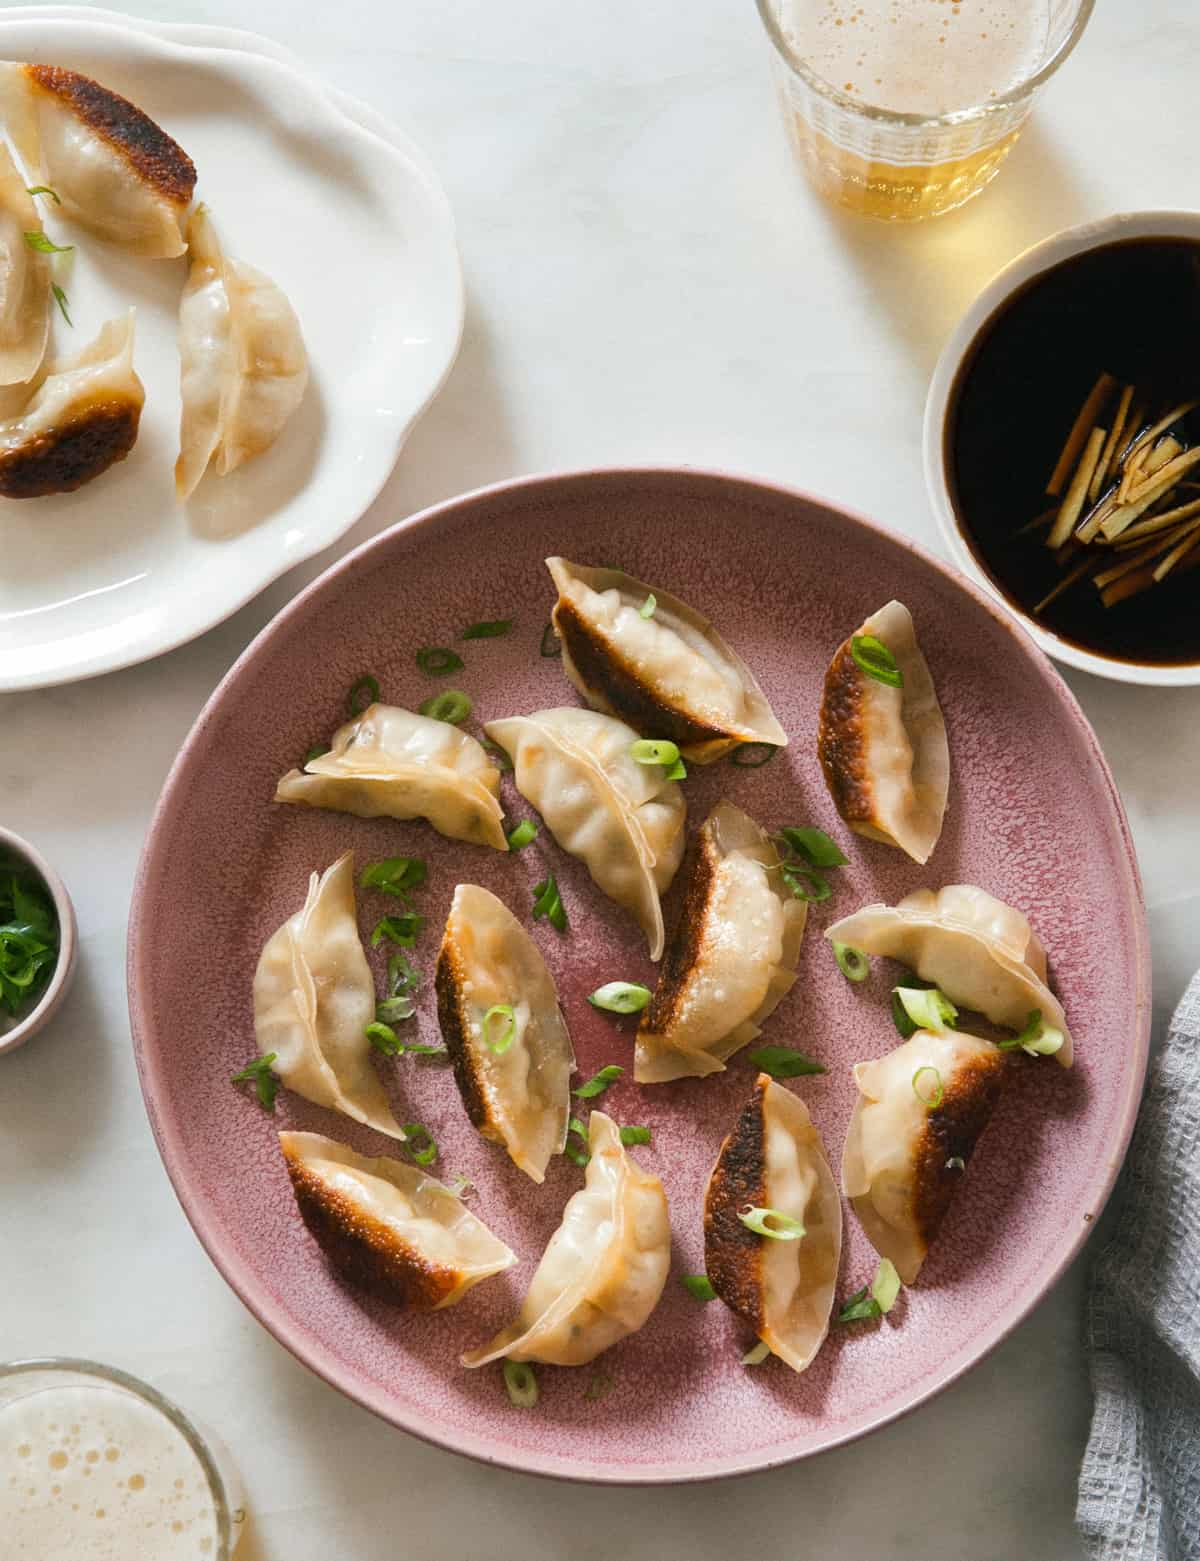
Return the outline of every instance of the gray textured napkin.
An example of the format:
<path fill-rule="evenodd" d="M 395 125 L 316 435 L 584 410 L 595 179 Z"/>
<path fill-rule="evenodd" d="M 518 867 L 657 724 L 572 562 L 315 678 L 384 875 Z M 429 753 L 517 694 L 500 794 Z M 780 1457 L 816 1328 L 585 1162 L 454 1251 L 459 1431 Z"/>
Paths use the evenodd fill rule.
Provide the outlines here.
<path fill-rule="evenodd" d="M 1151 1063 L 1147 1090 L 1118 1190 L 1116 1231 L 1095 1262 L 1086 1324 L 1095 1401 L 1093 1422 L 1080 1477 L 1077 1520 L 1092 1561 L 1200 1561 L 1200 973 L 1193 980 L 1171 1022 L 1166 1041 Z"/>

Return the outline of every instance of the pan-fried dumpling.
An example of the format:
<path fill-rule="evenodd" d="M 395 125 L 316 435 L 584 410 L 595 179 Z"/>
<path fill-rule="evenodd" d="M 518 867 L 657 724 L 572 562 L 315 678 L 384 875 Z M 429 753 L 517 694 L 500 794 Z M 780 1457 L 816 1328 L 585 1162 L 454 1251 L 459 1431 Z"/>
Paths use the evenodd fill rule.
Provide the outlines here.
<path fill-rule="evenodd" d="M 189 226 L 190 267 L 180 306 L 181 412 L 180 454 L 175 467 L 176 490 L 182 500 L 192 492 L 211 464 L 221 477 L 269 447 L 302 401 L 308 378 L 307 358 L 298 320 L 286 296 L 274 282 L 251 266 L 223 255 L 206 207 L 199 206 Z"/>
<path fill-rule="evenodd" d="M 710 763 L 744 742 L 785 746 L 789 740 L 748 667 L 699 613 L 677 598 L 615 569 L 580 566 L 558 556 L 545 560 L 560 596 L 551 616 L 562 645 L 565 674 L 592 707 L 628 722 L 644 735 L 674 741 L 688 760 Z M 641 611 L 652 597 L 654 610 L 646 617 Z"/>
<path fill-rule="evenodd" d="M 476 1368 L 500 1357 L 565 1366 L 582 1365 L 644 1325 L 662 1294 L 670 1264 L 670 1233 L 666 1197 L 659 1179 L 643 1171 L 622 1146 L 618 1128 L 603 1112 L 593 1111 L 589 1119 L 589 1159 L 584 1186 L 568 1200 L 561 1224 L 546 1247 L 517 1318 L 486 1345 L 462 1355 L 462 1365 Z"/>
<path fill-rule="evenodd" d="M 470 1120 L 484 1137 L 503 1145 L 516 1165 L 536 1182 L 542 1183 L 549 1160 L 564 1149 L 570 1112 L 570 1078 L 575 1064 L 569 1032 L 560 1009 L 554 982 L 533 940 L 507 908 L 492 893 L 474 884 L 456 886 L 437 965 L 436 983 L 440 1029 L 454 1066 L 456 1081 Z"/>
<path fill-rule="evenodd" d="M 809 1367 L 828 1331 L 841 1251 L 842 1219 L 839 1194 L 818 1133 L 802 1100 L 761 1073 L 752 1096 L 723 1144 L 707 1188 L 704 1219 L 706 1272 L 714 1289 L 729 1308 L 748 1322 L 768 1348 L 798 1373 Z M 759 1235 L 738 1217 L 752 1209 L 768 1210 L 800 1223 L 804 1234 Z M 785 1231 L 777 1220 L 767 1225 Z"/>
<path fill-rule="evenodd" d="M 870 617 L 837 651 L 826 675 L 819 727 L 818 750 L 829 791 L 844 820 L 859 834 L 897 846 L 917 862 L 925 864 L 937 844 L 945 814 L 949 781 L 949 751 L 944 721 L 930 672 L 918 645 L 911 615 L 901 603 L 892 601 Z M 852 640 L 860 635 L 875 638 L 890 651 L 904 682 L 896 688 L 863 671 L 852 655 Z"/>
<path fill-rule="evenodd" d="M 42 223 L 34 202 L 5 145 L 0 141 L 0 385 L 24 384 L 33 378 L 41 364 L 48 334 L 51 281 L 47 256 L 35 251 L 25 239 L 26 233 L 42 233 Z"/>
<path fill-rule="evenodd" d="M 22 499 L 75 491 L 127 456 L 136 441 L 145 391 L 132 365 L 134 310 L 124 317 L 107 323 L 93 342 L 74 358 L 55 363 L 21 412 L 0 422 L 0 497 Z"/>
<path fill-rule="evenodd" d="M 352 853 L 346 853 L 321 875 L 312 873 L 305 905 L 270 937 L 260 956 L 253 983 L 253 1004 L 256 1038 L 261 1055 L 275 1054 L 272 1069 L 284 1085 L 316 1104 L 334 1109 L 401 1141 L 406 1134 L 393 1117 L 383 1087 L 371 1064 L 371 1043 L 364 1032 L 375 1016 L 375 986 L 357 930 Z"/>
<path fill-rule="evenodd" d="M 375 703 L 334 733 L 329 752 L 306 762 L 304 770 L 291 770 L 279 781 L 274 800 L 350 813 L 361 817 L 424 818 L 447 837 L 508 850 L 499 795 L 500 772 L 478 740 L 450 724 L 395 707 Z"/>
<path fill-rule="evenodd" d="M 348 1280 L 383 1299 L 424 1312 L 451 1306 L 481 1281 L 514 1265 L 518 1258 L 448 1188 L 418 1168 L 389 1157 L 369 1158 L 319 1134 L 283 1131 L 279 1141 L 302 1218 L 334 1268 Z"/>
<path fill-rule="evenodd" d="M 683 853 L 686 804 L 680 785 L 667 779 L 664 766 L 639 764 L 629 752 L 639 735 L 626 724 L 606 715 L 572 706 L 489 722 L 484 730 L 512 756 L 515 783 L 523 796 L 537 809 L 560 847 L 584 862 L 595 882 L 612 900 L 632 913 L 648 938 L 651 960 L 662 957 L 664 930 L 660 898 L 672 881 Z"/>
<path fill-rule="evenodd" d="M 855 1065 L 853 1071 L 859 1094 L 844 1144 L 842 1186 L 876 1252 L 892 1261 L 903 1283 L 913 1283 L 963 1175 L 965 1166 L 991 1116 L 1006 1075 L 1006 1055 L 993 1044 L 959 1031 L 920 1031 L 884 1057 Z"/>
<path fill-rule="evenodd" d="M 919 889 L 894 906 L 870 905 L 825 929 L 827 938 L 870 954 L 896 959 L 942 990 L 954 1004 L 983 1014 L 994 1023 L 1021 1032 L 1034 1009 L 1040 1011 L 1045 1024 L 1062 1031 L 1064 1040 L 1056 1059 L 1067 1068 L 1073 1064 L 1073 1046 L 1062 1005 L 1048 987 L 1045 951 L 1023 914 L 980 888 L 968 885 L 949 885 L 938 891 Z"/>
<path fill-rule="evenodd" d="M 635 1077 L 639 1083 L 655 1083 L 721 1071 L 729 1057 L 759 1034 L 761 1025 L 793 984 L 808 908 L 781 881 L 778 855 L 763 829 L 728 801 L 719 803 L 700 830 L 693 848 L 680 920 L 668 945 L 660 980 L 640 1023 L 636 1043 Z"/>
<path fill-rule="evenodd" d="M 0 114 L 32 182 L 51 186 L 61 201 L 61 212 L 95 233 L 145 258 L 169 258 L 184 253 L 183 219 L 197 181 L 195 166 L 175 141 L 135 105 L 86 76 L 61 67 L 39 64 L 0 64 Z"/>

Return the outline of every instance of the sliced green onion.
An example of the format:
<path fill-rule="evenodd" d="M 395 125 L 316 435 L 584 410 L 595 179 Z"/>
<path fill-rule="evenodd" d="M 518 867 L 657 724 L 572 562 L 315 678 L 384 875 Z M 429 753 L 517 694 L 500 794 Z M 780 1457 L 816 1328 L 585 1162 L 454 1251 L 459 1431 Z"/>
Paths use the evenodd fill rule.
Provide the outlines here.
<path fill-rule="evenodd" d="M 510 1402 L 515 1408 L 526 1409 L 535 1407 L 539 1398 L 539 1389 L 536 1376 L 531 1365 L 527 1363 L 505 1359 L 502 1366 L 503 1378 Z"/>
<path fill-rule="evenodd" d="M 606 1396 L 616 1385 L 615 1378 L 607 1373 L 594 1373 L 584 1394 L 585 1401 L 596 1401 Z"/>
<path fill-rule="evenodd" d="M 73 327 L 73 321 L 69 313 L 67 293 L 56 281 L 51 283 L 51 291 L 54 299 L 64 319 L 69 326 Z"/>
<path fill-rule="evenodd" d="M 260 1105 L 266 1110 L 274 1111 L 280 1081 L 270 1069 L 278 1054 L 272 1052 L 256 1059 L 239 1072 L 231 1076 L 232 1083 L 253 1082 Z"/>
<path fill-rule="evenodd" d="M 574 1097 L 582 1099 L 592 1099 L 604 1093 L 610 1085 L 622 1076 L 624 1069 L 618 1065 L 607 1065 L 573 1092 Z"/>
<path fill-rule="evenodd" d="M 931 1111 L 941 1106 L 944 1098 L 944 1089 L 942 1076 L 939 1070 L 931 1065 L 925 1065 L 914 1072 L 911 1083 L 914 1093 L 921 1104 Z M 924 1075 L 932 1075 L 927 1084 L 920 1083 Z"/>
<path fill-rule="evenodd" d="M 746 1209 L 739 1211 L 738 1218 L 744 1226 L 759 1235 L 777 1240 L 797 1240 L 805 1237 L 806 1231 L 803 1222 L 775 1209 L 749 1205 Z"/>
<path fill-rule="evenodd" d="M 956 1026 L 959 1011 L 937 987 L 921 989 L 899 986 L 894 989 L 894 994 L 909 1019 L 917 1029 L 941 1032 Z"/>
<path fill-rule="evenodd" d="M 511 1046 L 516 1036 L 517 1024 L 514 1008 L 507 1004 L 498 1004 L 489 1008 L 481 1020 L 481 1031 L 483 1038 L 489 1049 L 497 1056 L 505 1054 Z M 498 1035 L 492 1022 L 498 1017 L 505 1021 Z"/>
<path fill-rule="evenodd" d="M 47 185 L 35 185 L 37 186 L 27 187 L 27 193 L 33 197 L 43 195 L 50 196 L 56 205 L 61 205 L 61 199 L 55 190 L 51 187 Z"/>
<path fill-rule="evenodd" d="M 438 1151 L 435 1140 L 427 1127 L 420 1123 L 413 1122 L 402 1125 L 406 1138 L 405 1147 L 419 1166 L 428 1166 L 436 1159 Z"/>
<path fill-rule="evenodd" d="M 73 245 L 60 246 L 56 244 L 46 235 L 39 231 L 25 231 L 23 236 L 28 247 L 35 252 L 43 254 L 53 254 L 69 252 L 74 249 Z"/>
<path fill-rule="evenodd" d="M 879 1263 L 870 1287 L 870 1293 L 877 1303 L 882 1314 L 890 1312 L 900 1294 L 901 1280 L 893 1261 L 884 1257 Z"/>
<path fill-rule="evenodd" d="M 389 957 L 387 967 L 388 993 L 391 998 L 418 990 L 420 983 L 420 973 L 407 959 L 403 953 L 395 953 Z"/>
<path fill-rule="evenodd" d="M 401 947 L 413 947 L 425 923 L 425 918 L 414 912 L 405 912 L 398 915 L 382 917 L 376 924 L 370 936 L 370 945 L 376 949 L 385 938 Z"/>
<path fill-rule="evenodd" d="M 391 1025 L 411 1019 L 416 1015 L 416 1001 L 410 994 L 389 997 L 376 1003 L 375 1018 L 380 1023 Z"/>
<path fill-rule="evenodd" d="M 512 762 L 506 751 L 488 737 L 484 736 L 478 739 L 481 745 L 490 756 L 495 767 L 503 773 L 510 773 L 513 768 Z"/>
<path fill-rule="evenodd" d="M 869 1286 L 864 1286 L 849 1297 L 835 1319 L 837 1323 L 844 1324 L 876 1318 L 883 1315 L 879 1304 L 869 1292 Z"/>
<path fill-rule="evenodd" d="M 948 1170 L 957 1171 L 965 1171 L 966 1163 L 962 1156 L 952 1156 L 946 1160 L 944 1169 Z"/>
<path fill-rule="evenodd" d="M 404 1049 L 394 1029 L 388 1024 L 377 1019 L 365 1027 L 364 1033 L 374 1049 L 385 1055 L 398 1056 Z"/>
<path fill-rule="evenodd" d="M 653 615 L 657 606 L 657 599 L 654 593 L 650 592 L 639 610 L 639 616 L 644 619 L 650 619 Z"/>
<path fill-rule="evenodd" d="M 848 864 L 849 859 L 827 833 L 815 827 L 802 827 L 789 826 L 781 828 L 772 838 L 785 844 L 791 852 L 798 856 L 811 867 L 830 868 Z"/>
<path fill-rule="evenodd" d="M 676 744 L 668 740 L 639 739 L 630 745 L 629 754 L 638 763 L 644 765 L 661 765 L 672 769 L 680 760 L 680 751 Z"/>
<path fill-rule="evenodd" d="M 568 1127 L 568 1131 L 577 1135 L 587 1140 L 589 1135 L 587 1125 L 579 1118 L 573 1116 L 569 1118 Z"/>
<path fill-rule="evenodd" d="M 408 1042 L 403 1042 L 401 1046 L 401 1055 L 448 1058 L 448 1054 L 444 1047 Z"/>
<path fill-rule="evenodd" d="M 886 645 L 877 638 L 869 635 L 856 635 L 851 638 L 851 655 L 857 666 L 870 677 L 891 687 L 899 688 L 903 686 L 903 676 L 893 655 Z"/>
<path fill-rule="evenodd" d="M 745 1366 L 757 1366 L 766 1360 L 771 1353 L 769 1345 L 764 1341 L 760 1341 L 757 1345 L 741 1357 L 741 1363 Z"/>
<path fill-rule="evenodd" d="M 908 1039 L 917 1032 L 918 1027 L 909 1016 L 899 996 L 899 988 L 892 990 L 891 999 L 891 1010 L 893 1021 L 898 1032 L 904 1039 Z"/>
<path fill-rule="evenodd" d="M 447 1190 L 454 1196 L 461 1200 L 466 1198 L 474 1189 L 474 1184 L 463 1172 L 453 1172 L 446 1180 L 444 1184 Z"/>
<path fill-rule="evenodd" d="M 420 671 L 429 676 L 442 676 L 463 668 L 464 662 L 458 654 L 448 647 L 421 647 L 415 654 L 415 659 Z"/>
<path fill-rule="evenodd" d="M 854 947 L 833 941 L 832 946 L 835 959 L 839 969 L 848 980 L 856 984 L 866 980 L 870 972 L 870 964 L 867 955 L 862 951 Z"/>
<path fill-rule="evenodd" d="M 58 922 L 52 899 L 39 876 L 22 861 L 0 858 L 0 1008 L 14 1015 L 35 1006 L 50 979 L 58 960 L 60 937 Z"/>
<path fill-rule="evenodd" d="M 759 768 L 770 762 L 780 750 L 776 745 L 764 743 L 747 743 L 735 748 L 730 755 L 730 762 L 737 767 Z"/>
<path fill-rule="evenodd" d="M 368 864 L 359 876 L 359 886 L 364 889 L 371 889 L 400 898 L 405 898 L 409 892 L 426 883 L 427 869 L 424 859 L 405 856 L 399 856 Z"/>
<path fill-rule="evenodd" d="M 776 1079 L 823 1074 L 827 1071 L 824 1065 L 812 1059 L 799 1050 L 781 1046 L 766 1046 L 748 1054 L 748 1061 L 759 1070 Z"/>
<path fill-rule="evenodd" d="M 330 752 L 328 745 L 316 744 L 311 747 L 305 754 L 302 766 L 306 767 L 315 759 L 321 757 Z"/>
<path fill-rule="evenodd" d="M 665 778 L 669 781 L 677 781 L 686 779 L 687 775 L 686 765 L 681 757 L 667 770 Z"/>
<path fill-rule="evenodd" d="M 348 706 L 351 715 L 357 717 L 373 704 L 379 702 L 381 695 L 379 681 L 372 674 L 365 674 L 352 685 L 348 695 Z"/>
<path fill-rule="evenodd" d="M 821 903 L 830 898 L 833 889 L 822 874 L 811 868 L 786 863 L 781 869 L 781 876 L 792 892 L 793 896 L 809 903 Z"/>
<path fill-rule="evenodd" d="M 568 925 L 566 913 L 553 874 L 548 874 L 546 879 L 536 885 L 533 891 L 534 897 L 532 916 L 535 921 L 545 917 L 553 928 L 561 933 L 565 933 Z"/>
<path fill-rule="evenodd" d="M 577 1146 L 568 1139 L 563 1148 L 563 1154 L 577 1166 L 581 1168 L 586 1168 L 590 1161 L 590 1152 L 586 1146 Z"/>
<path fill-rule="evenodd" d="M 515 852 L 532 842 L 537 837 L 538 827 L 533 821 L 527 819 L 520 822 L 507 836 L 509 850 Z"/>
<path fill-rule="evenodd" d="M 418 713 L 429 718 L 457 726 L 470 715 L 473 707 L 470 698 L 460 690 L 446 690 L 423 701 L 418 707 Z"/>
<path fill-rule="evenodd" d="M 717 1299 L 717 1293 L 706 1274 L 682 1275 L 682 1284 L 691 1296 L 696 1300 L 702 1302 L 708 1302 Z"/>
<path fill-rule="evenodd" d="M 618 1014 L 631 1014 L 639 1012 L 647 1006 L 651 997 L 650 989 L 642 984 L 618 981 L 613 981 L 603 985 L 590 994 L 587 1000 L 593 1007 Z"/>
<path fill-rule="evenodd" d="M 470 625 L 461 631 L 459 638 L 464 641 L 502 637 L 508 634 L 512 630 L 515 619 L 504 619 L 502 620 L 485 620 Z"/>
<path fill-rule="evenodd" d="M 547 624 L 543 632 L 540 644 L 540 656 L 548 659 L 562 657 L 562 646 L 557 635 L 553 624 Z"/>
<path fill-rule="evenodd" d="M 1062 1030 L 1044 1024 L 1041 1010 L 1032 1010 L 1028 1016 L 1026 1025 L 1019 1035 L 999 1042 L 999 1049 L 1003 1051 L 1021 1049 L 1030 1055 L 1055 1055 L 1064 1044 L 1065 1038 Z"/>
<path fill-rule="evenodd" d="M 620 1126 L 619 1135 L 622 1145 L 631 1146 L 650 1144 L 652 1140 L 652 1130 L 648 1126 L 636 1125 Z"/>

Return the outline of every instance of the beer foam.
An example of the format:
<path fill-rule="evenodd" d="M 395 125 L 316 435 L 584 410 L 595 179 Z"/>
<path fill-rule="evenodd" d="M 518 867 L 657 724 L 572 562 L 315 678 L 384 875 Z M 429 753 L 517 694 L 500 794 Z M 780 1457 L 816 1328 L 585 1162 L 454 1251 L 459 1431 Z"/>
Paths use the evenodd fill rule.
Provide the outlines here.
<path fill-rule="evenodd" d="M 986 104 L 1034 74 L 1044 61 L 1050 25 L 1049 0 L 780 0 L 779 21 L 791 47 L 821 78 L 867 104 L 902 112 L 932 115 Z"/>
<path fill-rule="evenodd" d="M 38 1389 L 0 1407 L 0 1523 L 5 1561 L 41 1561 L 61 1557 L 82 1561 L 215 1561 L 217 1550 L 217 1511 L 204 1469 L 184 1436 L 154 1408 L 116 1385 L 73 1382 Z"/>

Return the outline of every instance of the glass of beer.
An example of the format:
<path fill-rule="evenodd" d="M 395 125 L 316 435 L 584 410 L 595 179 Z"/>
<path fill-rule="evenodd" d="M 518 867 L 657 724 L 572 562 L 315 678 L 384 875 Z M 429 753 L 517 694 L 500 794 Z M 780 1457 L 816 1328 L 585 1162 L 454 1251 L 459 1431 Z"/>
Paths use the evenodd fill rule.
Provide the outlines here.
<path fill-rule="evenodd" d="M 965 203 L 992 179 L 1017 138 L 1038 90 L 1066 60 L 1087 25 L 1095 0 L 756 0 L 773 47 L 774 70 L 787 128 L 808 178 L 823 195 L 846 209 L 887 221 L 910 221 L 941 214 Z"/>

